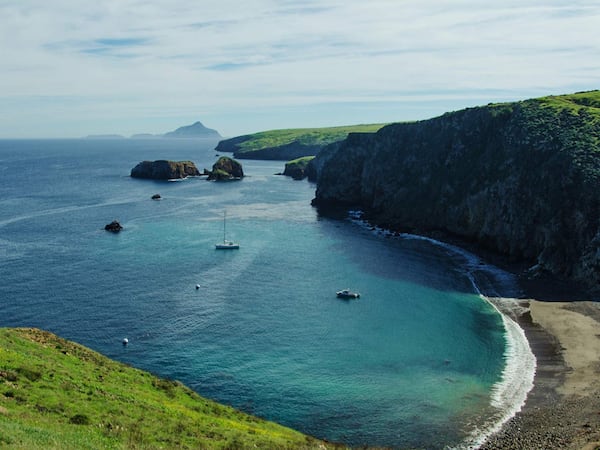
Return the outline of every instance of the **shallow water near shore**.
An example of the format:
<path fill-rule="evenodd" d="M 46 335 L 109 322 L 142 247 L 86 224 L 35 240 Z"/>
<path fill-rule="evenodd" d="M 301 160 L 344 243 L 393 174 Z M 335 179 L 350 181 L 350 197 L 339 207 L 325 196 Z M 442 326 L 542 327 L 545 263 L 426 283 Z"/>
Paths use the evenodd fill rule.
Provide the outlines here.
<path fill-rule="evenodd" d="M 518 399 L 504 403 L 495 401 L 499 385 L 506 381 L 505 357 L 510 339 L 498 310 L 481 298 L 476 285 L 484 267 L 473 268 L 473 259 L 435 242 L 408 236 L 393 239 L 351 220 L 321 218 L 310 204 L 316 186 L 273 174 L 283 169 L 283 162 L 242 161 L 247 178 L 234 183 L 216 183 L 197 178 L 172 183 L 130 179 L 129 172 L 139 161 L 158 159 L 193 160 L 201 170 L 215 162 L 214 142 L 191 140 L 79 140 L 0 141 L 0 260 L 2 316 L 0 326 L 36 326 L 81 343 L 108 356 L 162 376 L 181 380 L 200 394 L 323 439 L 359 446 L 430 449 L 461 446 L 499 420 Z M 214 244 L 222 238 L 222 216 L 226 209 L 228 237 L 241 243 L 240 251 L 214 251 Z M 362 292 L 360 300 L 337 300 L 334 291 L 348 287 Z M 101 228 L 116 217 L 126 229 L 118 234 L 109 234 Z M 511 283 L 493 271 L 487 271 L 487 283 Z M 511 360 L 518 360 L 521 350 L 512 348 Z M 124 336 L 130 340 L 127 347 L 120 345 Z M 160 202 L 149 199 L 160 192 Z"/>

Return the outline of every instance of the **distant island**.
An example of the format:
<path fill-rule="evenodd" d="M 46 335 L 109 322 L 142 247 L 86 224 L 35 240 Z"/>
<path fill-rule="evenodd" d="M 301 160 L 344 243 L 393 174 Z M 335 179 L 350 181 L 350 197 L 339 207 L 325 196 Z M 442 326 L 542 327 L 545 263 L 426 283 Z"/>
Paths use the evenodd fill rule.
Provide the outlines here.
<path fill-rule="evenodd" d="M 88 139 L 126 139 L 126 137 L 118 134 L 100 134 L 98 135 L 89 135 L 84 138 Z"/>
<path fill-rule="evenodd" d="M 205 127 L 200 121 L 193 123 L 195 124 L 180 127 L 173 131 L 167 133 L 163 135 L 163 137 L 170 138 L 195 138 L 199 137 L 208 138 L 220 138 L 221 136 L 216 130 Z"/>
<path fill-rule="evenodd" d="M 129 138 L 133 139 L 146 139 L 169 138 L 208 138 L 217 139 L 222 137 L 217 130 L 205 127 L 200 121 L 196 121 L 195 123 L 177 128 L 176 130 L 161 134 L 142 133 L 134 134 Z M 84 138 L 88 139 L 126 139 L 126 137 L 118 134 L 100 134 L 98 135 L 89 135 Z"/>

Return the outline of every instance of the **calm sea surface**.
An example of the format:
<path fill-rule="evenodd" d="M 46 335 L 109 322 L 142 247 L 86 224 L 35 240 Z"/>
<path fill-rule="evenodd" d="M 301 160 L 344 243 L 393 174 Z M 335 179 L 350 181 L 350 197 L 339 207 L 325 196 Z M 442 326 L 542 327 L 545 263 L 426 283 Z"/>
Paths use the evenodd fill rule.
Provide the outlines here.
<path fill-rule="evenodd" d="M 130 169 L 143 159 L 193 160 L 201 170 L 214 164 L 216 142 L 197 140 L 80 140 L 3 140 L 0 147 L 0 327 L 39 327 L 84 344 L 110 357 L 166 377 L 178 379 L 205 396 L 321 438 L 353 445 L 423 448 L 458 447 L 482 432 L 506 412 L 494 399 L 505 377 L 508 338 L 502 316 L 477 294 L 467 258 L 431 241 L 409 237 L 388 238 L 353 221 L 322 218 L 310 205 L 316 186 L 273 174 L 283 170 L 283 162 L 242 161 L 247 178 L 239 182 L 213 183 L 199 177 L 176 182 L 157 182 L 129 178 Z M 222 216 L 226 210 L 228 237 L 241 243 L 240 251 L 214 251 L 214 244 L 222 238 Z M 347 287 L 361 291 L 360 300 L 346 301 L 335 298 L 335 291 Z M 117 218 L 126 229 L 117 235 L 103 231 L 103 226 Z M 150 199 L 156 192 L 164 198 L 158 202 Z M 120 342 L 125 336 L 130 342 L 126 348 Z"/>

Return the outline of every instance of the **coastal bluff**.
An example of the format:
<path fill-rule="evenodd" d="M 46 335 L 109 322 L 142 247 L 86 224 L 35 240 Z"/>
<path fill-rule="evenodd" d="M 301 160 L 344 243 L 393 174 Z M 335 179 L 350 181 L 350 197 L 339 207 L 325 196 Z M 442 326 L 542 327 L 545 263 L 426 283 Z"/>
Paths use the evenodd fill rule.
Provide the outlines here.
<path fill-rule="evenodd" d="M 371 222 L 396 230 L 421 233 L 440 232 L 467 240 L 487 249 L 530 264 L 529 275 L 546 274 L 580 283 L 595 291 L 600 290 L 600 90 L 561 96 L 553 96 L 511 103 L 495 104 L 453 112 L 428 120 L 388 125 L 374 134 L 356 133 L 323 149 L 310 164 L 309 175 L 318 182 L 313 204 L 321 208 L 342 207 L 360 207 Z"/>
<path fill-rule="evenodd" d="M 200 173 L 194 163 L 190 161 L 178 161 L 158 160 L 156 161 L 143 161 L 136 165 L 131 171 L 130 176 L 134 178 L 139 178 L 159 180 L 180 179 L 190 176 L 199 176 Z"/>

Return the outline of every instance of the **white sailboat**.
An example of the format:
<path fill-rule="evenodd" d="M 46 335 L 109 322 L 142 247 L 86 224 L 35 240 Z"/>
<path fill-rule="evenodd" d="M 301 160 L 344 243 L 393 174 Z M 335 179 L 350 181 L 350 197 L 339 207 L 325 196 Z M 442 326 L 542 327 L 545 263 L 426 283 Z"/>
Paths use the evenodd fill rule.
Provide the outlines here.
<path fill-rule="evenodd" d="M 227 240 L 226 235 L 226 213 L 224 210 L 223 227 L 223 241 L 219 243 L 215 244 L 215 248 L 219 250 L 239 249 L 239 243 Z"/>

